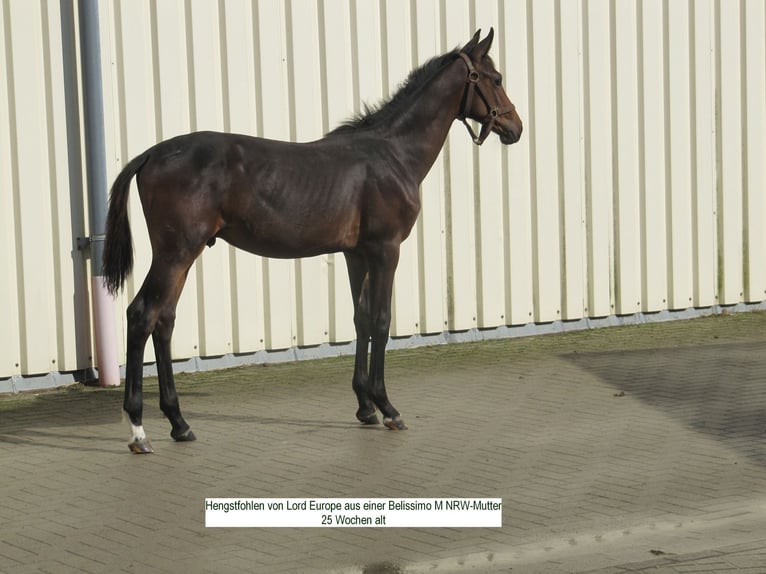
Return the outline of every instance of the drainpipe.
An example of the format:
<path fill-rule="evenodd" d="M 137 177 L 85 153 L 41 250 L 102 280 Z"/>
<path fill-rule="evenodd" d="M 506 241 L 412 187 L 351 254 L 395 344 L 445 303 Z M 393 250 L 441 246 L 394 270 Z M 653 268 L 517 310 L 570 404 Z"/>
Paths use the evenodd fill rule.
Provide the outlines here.
<path fill-rule="evenodd" d="M 121 383 L 117 356 L 116 332 L 114 321 L 114 301 L 103 284 L 102 265 L 108 201 L 107 190 L 104 121 L 98 0 L 79 0 L 78 5 L 80 29 L 80 44 L 83 97 L 87 186 L 88 193 L 91 260 L 92 273 L 91 286 L 97 366 L 100 386 L 117 386 Z"/>

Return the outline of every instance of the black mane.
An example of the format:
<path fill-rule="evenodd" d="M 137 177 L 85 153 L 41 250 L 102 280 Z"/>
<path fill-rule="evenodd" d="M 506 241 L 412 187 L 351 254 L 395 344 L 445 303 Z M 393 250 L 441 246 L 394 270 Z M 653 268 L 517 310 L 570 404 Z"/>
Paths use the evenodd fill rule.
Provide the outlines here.
<path fill-rule="evenodd" d="M 443 55 L 434 57 L 418 68 L 413 70 L 395 93 L 389 99 L 372 106 L 364 103 L 364 111 L 343 123 L 329 133 L 331 134 L 350 133 L 363 128 L 372 128 L 380 125 L 384 125 L 403 108 L 409 98 L 424 86 L 447 65 L 458 57 L 459 48 Z"/>

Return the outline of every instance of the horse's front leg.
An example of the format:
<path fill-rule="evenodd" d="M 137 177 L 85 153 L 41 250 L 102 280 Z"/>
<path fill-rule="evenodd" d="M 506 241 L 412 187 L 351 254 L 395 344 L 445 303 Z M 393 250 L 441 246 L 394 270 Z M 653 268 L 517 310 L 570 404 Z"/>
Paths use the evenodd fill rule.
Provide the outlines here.
<path fill-rule="evenodd" d="M 345 253 L 354 308 L 354 321 L 357 340 L 356 344 L 355 363 L 352 383 L 352 387 L 357 397 L 359 406 L 356 415 L 357 419 L 364 424 L 369 425 L 379 424 L 376 407 L 370 397 L 370 386 L 368 370 L 368 354 L 370 339 L 371 322 L 370 315 L 368 270 L 366 259 L 360 254 L 349 252 Z"/>
<path fill-rule="evenodd" d="M 384 378 L 385 349 L 388 341 L 391 321 L 391 302 L 394 276 L 399 258 L 399 244 L 388 243 L 383 245 L 369 260 L 371 334 L 370 375 L 370 396 L 372 400 L 384 416 L 383 423 L 392 430 L 405 430 L 407 427 L 401 418 L 399 411 L 392 405 L 387 396 Z"/>

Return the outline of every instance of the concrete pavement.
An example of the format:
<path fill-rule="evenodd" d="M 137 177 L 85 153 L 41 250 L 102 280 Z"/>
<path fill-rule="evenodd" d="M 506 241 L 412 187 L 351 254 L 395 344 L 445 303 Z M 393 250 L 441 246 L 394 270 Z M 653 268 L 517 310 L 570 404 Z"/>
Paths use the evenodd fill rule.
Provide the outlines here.
<path fill-rule="evenodd" d="M 389 395 L 411 429 L 405 432 L 360 426 L 353 420 L 356 402 L 350 387 L 353 358 L 347 357 L 177 376 L 182 409 L 199 441 L 174 444 L 159 409 L 155 380 L 146 380 L 145 427 L 156 453 L 132 456 L 127 449 L 128 429 L 121 417 L 122 389 L 97 389 L 77 386 L 53 392 L 0 397 L 0 573 L 15 574 L 30 572 L 228 572 L 409 574 L 418 572 L 619 573 L 766 572 L 766 313 L 748 313 L 581 332 L 398 351 L 388 354 L 387 381 Z M 204 528 L 205 497 L 502 497 L 503 528 L 314 528 Z"/>

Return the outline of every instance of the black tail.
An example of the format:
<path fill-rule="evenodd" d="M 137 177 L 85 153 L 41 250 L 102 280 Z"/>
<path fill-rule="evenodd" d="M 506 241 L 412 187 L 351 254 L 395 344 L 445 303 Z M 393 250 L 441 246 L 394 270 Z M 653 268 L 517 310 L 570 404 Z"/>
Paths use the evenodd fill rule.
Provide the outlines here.
<path fill-rule="evenodd" d="M 132 237 L 128 215 L 127 206 L 131 180 L 140 170 L 149 158 L 148 152 L 144 152 L 129 162 L 116 178 L 111 188 L 107 218 L 102 271 L 104 283 L 111 295 L 115 295 L 122 287 L 133 266 L 133 250 Z"/>

